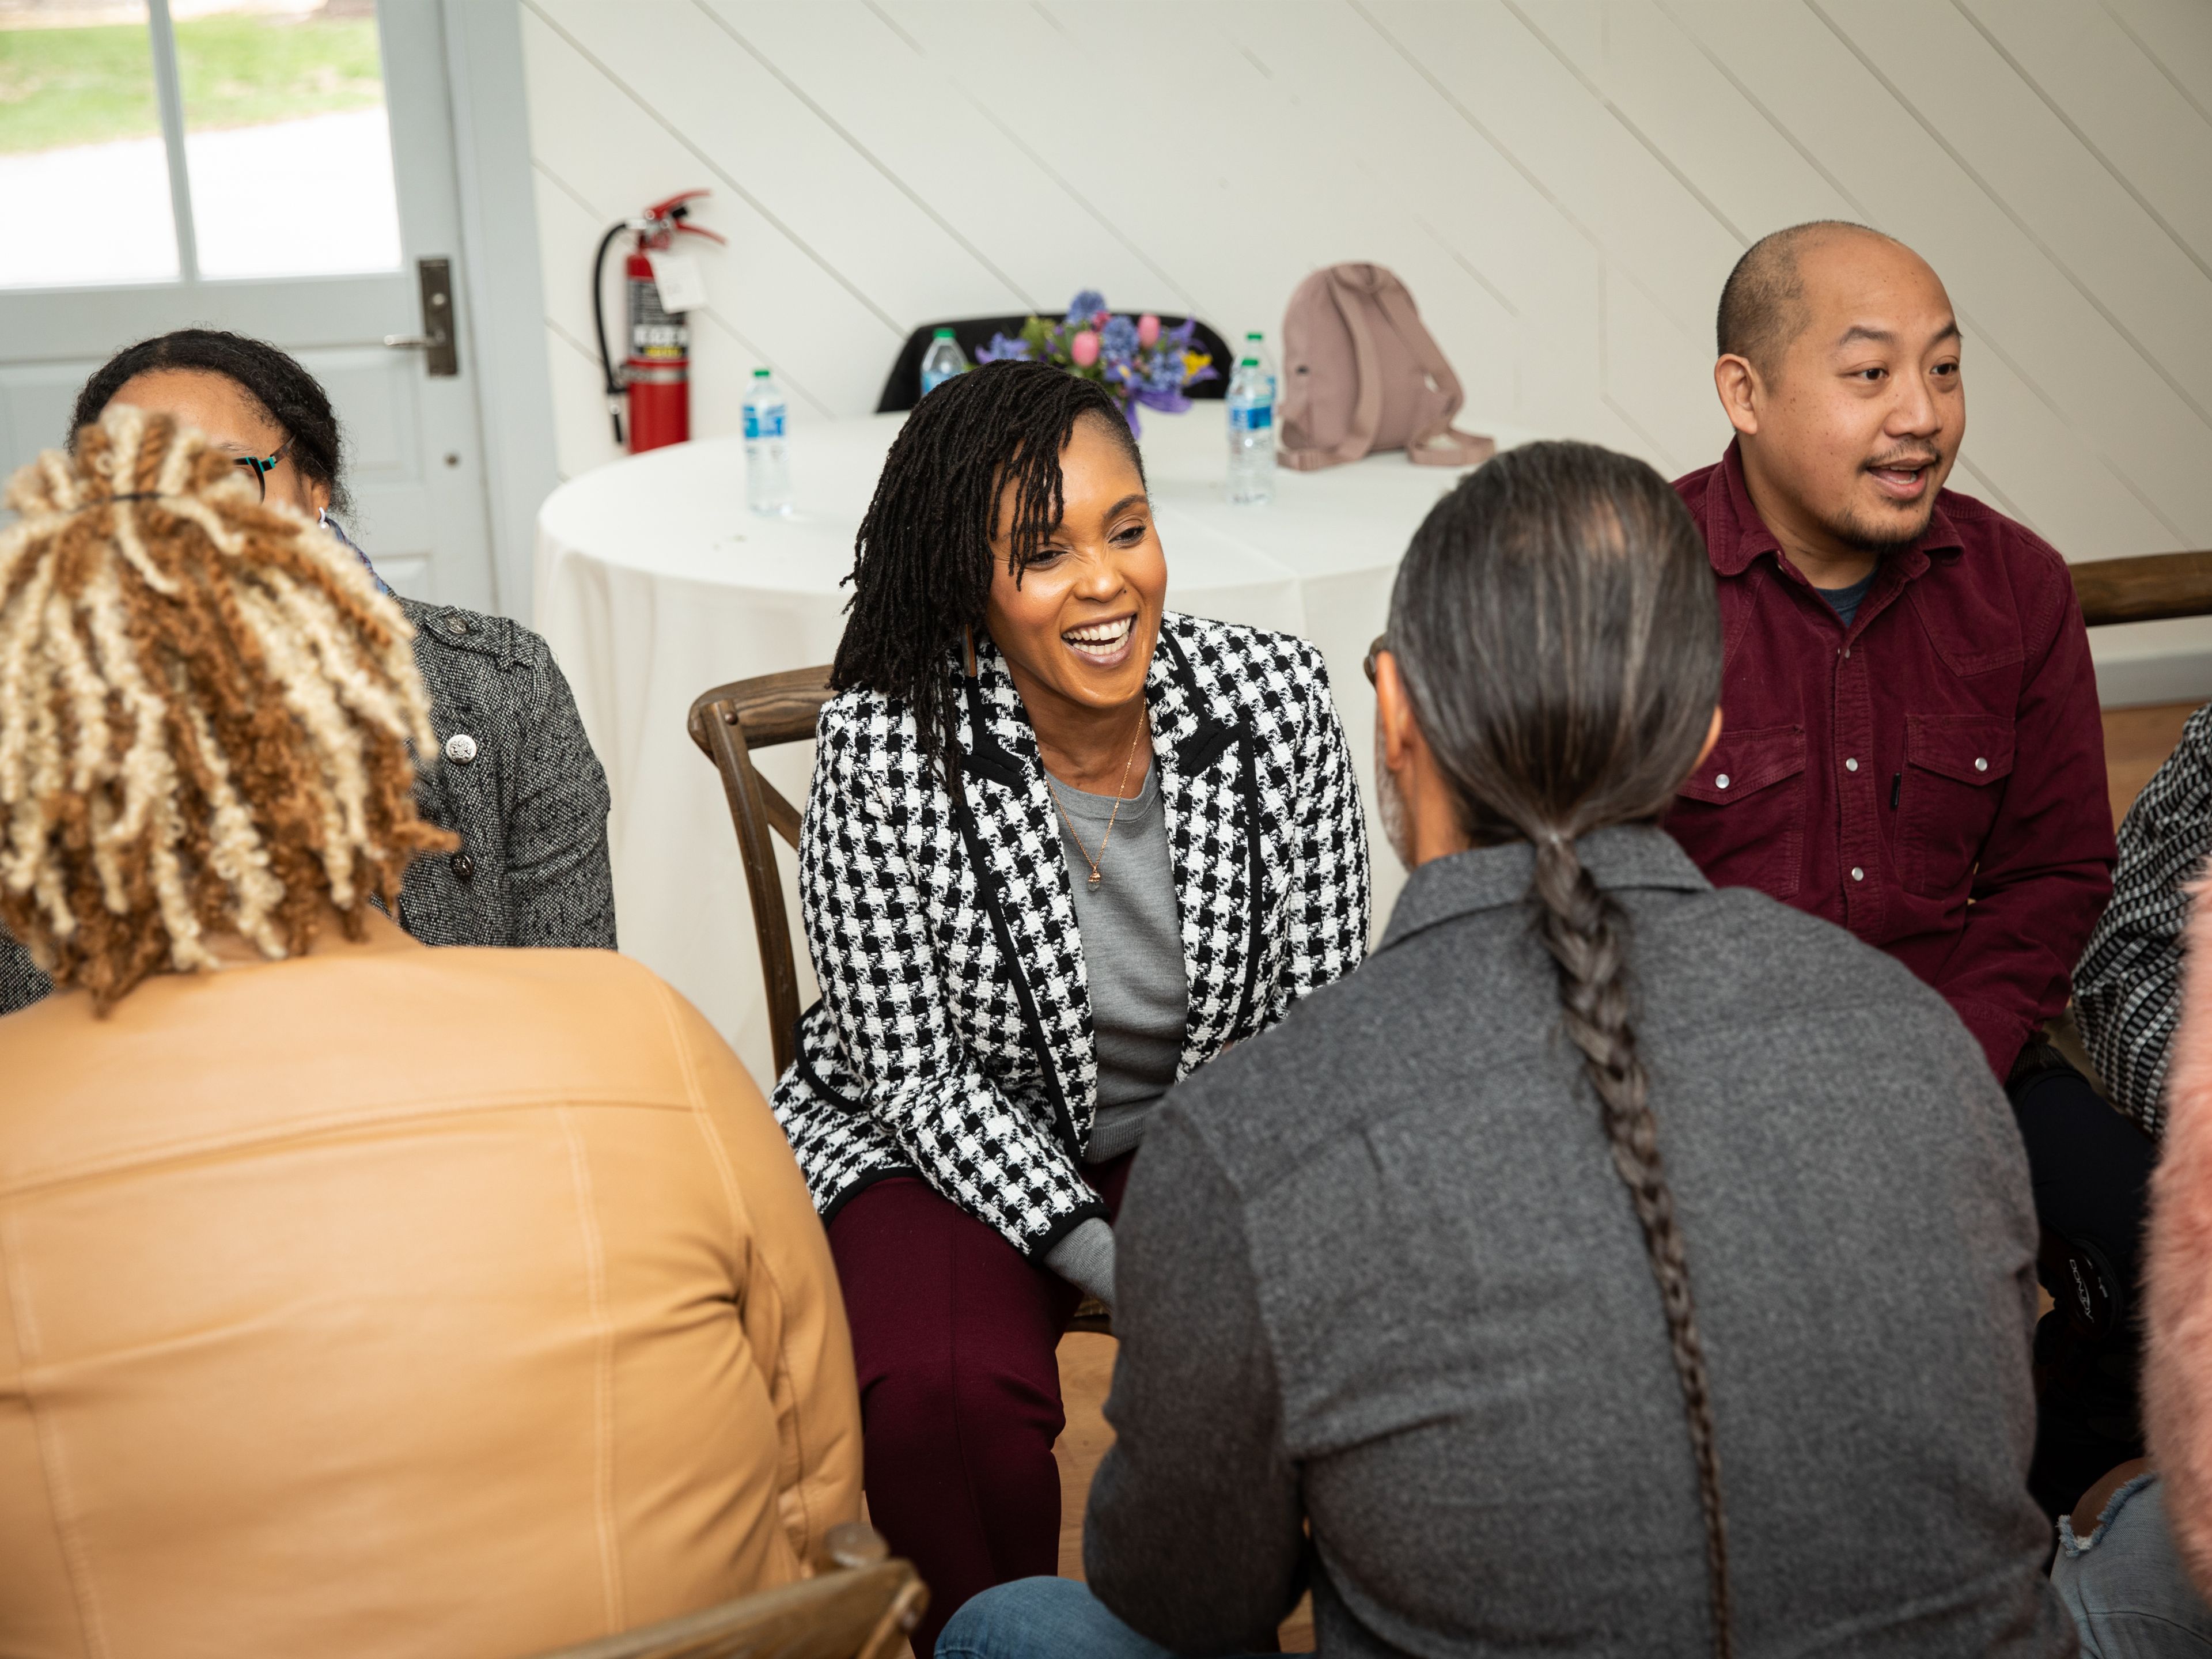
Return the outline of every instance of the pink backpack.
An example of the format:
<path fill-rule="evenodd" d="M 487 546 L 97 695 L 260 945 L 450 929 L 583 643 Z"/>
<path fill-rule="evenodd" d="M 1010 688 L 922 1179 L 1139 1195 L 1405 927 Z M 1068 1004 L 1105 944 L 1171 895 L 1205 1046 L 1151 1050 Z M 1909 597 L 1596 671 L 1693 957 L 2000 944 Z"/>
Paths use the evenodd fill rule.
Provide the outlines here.
<path fill-rule="evenodd" d="M 1375 264 L 1342 264 L 1313 273 L 1299 284 L 1289 301 L 1283 328 L 1285 380 L 1278 449 L 1279 464 L 1300 470 L 1316 470 L 1360 459 L 1372 452 L 1403 448 L 1414 463 L 1464 467 L 1485 461 L 1496 451 L 1492 440 L 1457 431 L 1450 423 L 1464 402 L 1459 380 L 1420 319 L 1411 295 L 1393 272 Z"/>

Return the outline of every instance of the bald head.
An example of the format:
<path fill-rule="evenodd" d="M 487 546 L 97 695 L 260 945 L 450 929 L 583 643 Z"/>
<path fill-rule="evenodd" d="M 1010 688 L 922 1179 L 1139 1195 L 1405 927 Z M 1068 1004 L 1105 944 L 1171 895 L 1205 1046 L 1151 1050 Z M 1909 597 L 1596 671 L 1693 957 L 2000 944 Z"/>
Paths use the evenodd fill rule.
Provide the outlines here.
<path fill-rule="evenodd" d="M 1814 221 L 1775 232 L 1758 240 L 1741 257 L 1724 284 L 1718 309 L 1717 334 L 1719 356 L 1742 356 L 1769 381 L 1775 378 L 1789 347 L 1812 319 L 1803 269 L 1805 258 L 1824 249 L 1857 241 L 1871 241 L 1902 250 L 1902 244 L 1869 228 L 1844 221 Z"/>

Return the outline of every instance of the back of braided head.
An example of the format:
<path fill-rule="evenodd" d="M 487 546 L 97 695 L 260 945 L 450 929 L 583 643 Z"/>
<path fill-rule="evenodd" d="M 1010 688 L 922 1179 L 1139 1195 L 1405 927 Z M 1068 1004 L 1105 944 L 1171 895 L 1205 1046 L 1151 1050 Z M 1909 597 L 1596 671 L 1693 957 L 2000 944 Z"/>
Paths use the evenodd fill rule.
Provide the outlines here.
<path fill-rule="evenodd" d="M 1733 1652 L 1726 1529 L 1712 1408 L 1686 1249 L 1663 1166 L 1646 1071 L 1638 1052 L 1626 915 L 1583 866 L 1577 839 L 1608 825 L 1656 823 L 1698 758 L 1719 694 L 1722 657 L 1714 581 L 1702 538 L 1674 490 L 1645 464 L 1590 445 L 1544 442 L 1502 454 L 1465 480 L 1431 512 L 1412 543 L 1395 588 L 1388 638 L 1423 737 L 1453 791 L 1464 828 L 1477 845 L 1527 839 L 1536 853 L 1529 901 L 1535 929 L 1555 963 L 1565 1030 L 1583 1054 L 1616 1170 L 1640 1223 L 1680 1382 L 1705 1514 L 1714 1651 Z"/>
<path fill-rule="evenodd" d="M 306 950 L 327 905 L 356 938 L 373 895 L 392 908 L 411 858 L 455 843 L 416 812 L 413 757 L 434 742 L 404 617 L 337 539 L 290 512 L 263 502 L 232 460 L 169 418 L 118 404 L 76 434 L 71 453 L 48 452 L 14 477 L 5 499 L 21 517 L 0 537 L 0 918 L 59 985 L 84 985 L 103 1012 L 151 973 L 212 966 L 208 935 L 236 933 L 274 958 Z"/>
<path fill-rule="evenodd" d="M 864 687 L 902 700 L 915 714 L 925 760 L 941 771 L 957 718 L 951 668 L 969 633 L 982 631 L 991 584 L 1002 489 L 1013 489 L 1009 558 L 1016 574 L 1034 559 L 1063 515 L 1060 458 L 1079 418 L 1091 418 L 1122 445 L 1142 480 L 1143 461 L 1123 416 L 1103 386 L 1042 363 L 1007 361 L 983 366 L 941 384 L 922 398 L 894 441 L 857 538 L 851 614 L 836 657 L 830 684 L 839 690 Z"/>

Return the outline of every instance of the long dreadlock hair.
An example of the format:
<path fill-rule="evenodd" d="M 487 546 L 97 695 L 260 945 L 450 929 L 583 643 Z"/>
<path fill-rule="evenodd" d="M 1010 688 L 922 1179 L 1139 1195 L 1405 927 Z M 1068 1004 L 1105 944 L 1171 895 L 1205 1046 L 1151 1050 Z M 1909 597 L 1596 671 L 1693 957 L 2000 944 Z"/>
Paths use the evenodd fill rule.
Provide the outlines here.
<path fill-rule="evenodd" d="M 118 404 L 75 436 L 72 453 L 48 452 L 15 475 L 6 496 L 21 519 L 0 536 L 0 918 L 58 985 L 84 985 L 102 1012 L 151 973 L 213 966 L 204 935 L 234 931 L 275 958 L 306 950 L 325 900 L 358 938 L 372 895 L 392 908 L 410 860 L 458 843 L 416 815 L 414 759 L 435 742 L 404 617 L 338 541 L 288 510 L 264 503 L 230 459 L 169 417 Z"/>
<path fill-rule="evenodd" d="M 850 617 L 836 653 L 830 682 L 836 690 L 869 689 L 903 702 L 915 716 L 926 762 L 943 776 L 957 725 L 956 664 L 969 639 L 984 628 L 1002 490 L 1012 487 L 1008 569 L 1018 576 L 1038 555 L 1065 511 L 1060 459 L 1079 418 L 1095 417 L 1121 442 L 1142 480 L 1142 459 L 1121 410 L 1103 386 L 1041 363 L 1001 361 L 945 381 L 921 401 L 894 441 L 857 538 Z"/>
<path fill-rule="evenodd" d="M 1540 442 L 1499 456 L 1465 480 L 1433 508 L 1413 541 L 1395 586 L 1388 637 L 1423 736 L 1452 789 L 1462 827 L 1477 845 L 1526 838 L 1535 850 L 1528 904 L 1534 930 L 1554 960 L 1565 1031 L 1581 1051 L 1613 1164 L 1638 1217 L 1664 1316 L 1683 1401 L 1705 1528 L 1713 1651 L 1724 1659 L 1734 1650 L 1727 1534 L 1714 1416 L 1686 1252 L 1661 1153 L 1648 1073 L 1637 1046 L 1628 915 L 1582 864 L 1577 840 L 1610 824 L 1656 823 L 1699 754 L 1719 693 L 1723 660 L 1715 582 L 1702 538 L 1672 488 L 1644 463 L 1588 444 Z"/>

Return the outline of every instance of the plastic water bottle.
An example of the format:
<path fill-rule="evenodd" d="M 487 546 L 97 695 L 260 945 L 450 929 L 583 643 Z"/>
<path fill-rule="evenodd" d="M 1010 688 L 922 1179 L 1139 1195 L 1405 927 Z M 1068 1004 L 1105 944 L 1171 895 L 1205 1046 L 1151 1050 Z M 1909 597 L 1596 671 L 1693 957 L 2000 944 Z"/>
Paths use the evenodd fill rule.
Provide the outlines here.
<path fill-rule="evenodd" d="M 747 471 L 747 502 L 753 512 L 769 516 L 788 514 L 792 505 L 786 432 L 786 398 L 767 368 L 756 369 L 742 408 Z"/>
<path fill-rule="evenodd" d="M 1271 353 L 1265 345 L 1263 334 L 1257 330 L 1246 333 L 1243 356 L 1256 359 L 1267 379 L 1271 398 L 1279 399 L 1279 384 L 1278 366 Z"/>
<path fill-rule="evenodd" d="M 957 343 L 951 327 L 939 327 L 934 330 L 933 339 L 923 356 L 921 367 L 921 395 L 925 397 L 945 380 L 968 371 L 972 364 Z"/>
<path fill-rule="evenodd" d="M 1259 504 L 1271 501 L 1275 465 L 1274 382 L 1257 356 L 1248 355 L 1241 360 L 1227 391 L 1229 451 L 1228 500 L 1236 504 Z"/>

